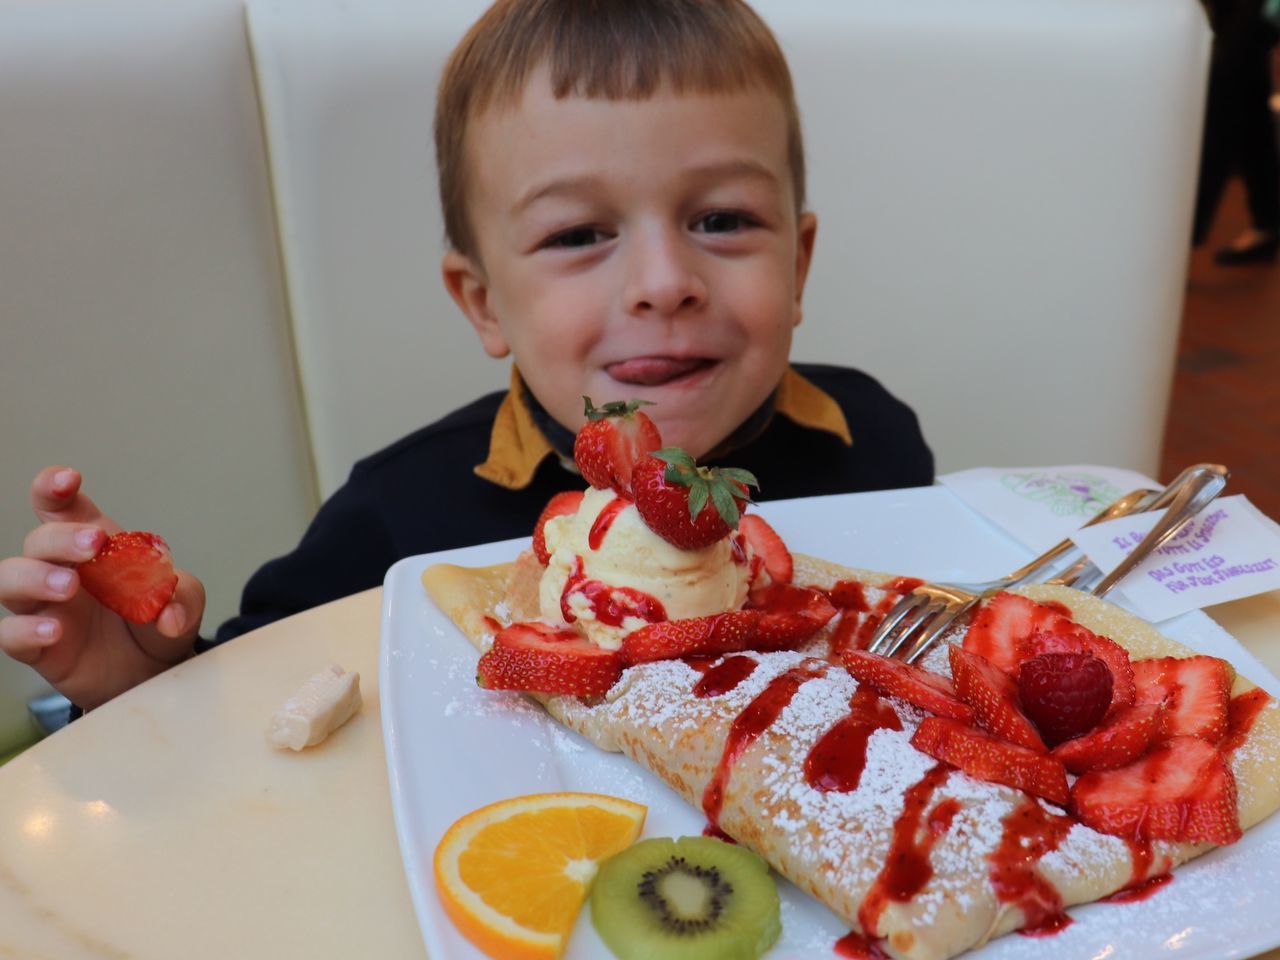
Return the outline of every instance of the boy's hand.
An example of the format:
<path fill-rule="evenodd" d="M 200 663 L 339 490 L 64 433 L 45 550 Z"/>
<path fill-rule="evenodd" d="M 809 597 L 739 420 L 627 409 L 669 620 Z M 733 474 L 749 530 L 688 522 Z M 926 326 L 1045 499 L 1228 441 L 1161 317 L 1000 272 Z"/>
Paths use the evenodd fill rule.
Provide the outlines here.
<path fill-rule="evenodd" d="M 152 624 L 131 624 L 101 605 L 82 588 L 75 566 L 95 556 L 109 536 L 122 530 L 80 491 L 81 475 L 72 468 L 53 466 L 39 472 L 31 487 L 31 503 L 40 523 L 25 539 L 23 556 L 0 559 L 0 603 L 14 615 L 0 619 L 0 648 L 8 655 L 35 668 L 52 686 L 82 708 L 91 709 L 191 655 L 206 600 L 202 583 L 179 569 L 177 590 Z"/>

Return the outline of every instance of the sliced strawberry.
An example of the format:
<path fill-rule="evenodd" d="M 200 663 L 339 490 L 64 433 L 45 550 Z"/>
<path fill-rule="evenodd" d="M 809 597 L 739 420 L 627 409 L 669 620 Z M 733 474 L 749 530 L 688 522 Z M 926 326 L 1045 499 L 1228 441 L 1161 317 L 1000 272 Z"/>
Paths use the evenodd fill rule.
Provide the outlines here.
<path fill-rule="evenodd" d="M 1048 629 L 1057 624 L 1072 622 L 1060 610 L 1017 594 L 1002 592 L 992 597 L 973 617 L 967 630 L 963 644 L 965 650 L 978 655 L 1007 673 L 1015 673 L 1024 656 L 1021 647 L 1022 642 L 1036 633 Z"/>
<path fill-rule="evenodd" d="M 1087 653 L 1103 661 L 1111 672 L 1112 680 L 1111 700 L 1108 714 L 1113 714 L 1134 702 L 1134 687 L 1133 672 L 1128 651 L 1108 638 L 1100 636 L 1064 617 L 1061 623 L 1056 624 L 1050 630 L 1040 631 L 1030 636 L 1020 647 L 1023 661 L 1045 653 Z"/>
<path fill-rule="evenodd" d="M 1123 708 L 1104 724 L 1081 736 L 1064 742 L 1053 748 L 1051 755 L 1062 761 L 1069 771 L 1078 775 L 1093 770 L 1115 769 L 1130 764 L 1146 752 L 1160 728 L 1162 707 L 1155 704 L 1137 704 Z"/>
<path fill-rule="evenodd" d="M 588 397 L 584 397 L 586 422 L 578 432 L 574 446 L 574 460 L 584 478 L 594 487 L 602 489 L 612 488 L 621 493 L 629 493 L 634 464 L 662 445 L 658 429 L 651 419 L 638 409 L 645 401 L 613 401 L 596 408 Z"/>
<path fill-rule="evenodd" d="M 1133 667 L 1138 703 L 1163 704 L 1166 708 L 1163 728 L 1156 740 L 1180 736 L 1194 736 L 1216 744 L 1225 735 L 1228 723 L 1228 707 L 1235 670 L 1225 661 L 1205 654 L 1183 658 L 1169 657 L 1135 661 Z"/>
<path fill-rule="evenodd" d="M 1110 669 L 1101 659 L 1086 652 L 1076 653 L 1045 653 L 1032 657 L 1021 664 L 1016 685 L 1022 710 L 1035 725 L 1045 742 L 1052 746 L 1085 734 L 1094 729 L 1107 712 L 1112 700 L 1113 679 Z"/>
<path fill-rule="evenodd" d="M 793 576 L 793 561 L 790 553 L 782 539 L 770 525 L 763 518 L 756 514 L 746 514 L 740 518 L 739 528 L 743 538 L 757 556 L 761 557 L 766 571 L 773 583 L 790 583 Z"/>
<path fill-rule="evenodd" d="M 715 615 L 654 623 L 633 631 L 624 638 L 619 652 L 625 665 L 696 655 L 713 655 L 752 649 L 756 636 L 756 628 L 761 614 L 755 610 L 738 610 Z"/>
<path fill-rule="evenodd" d="M 1085 824 L 1101 832 L 1138 840 L 1161 840 L 1230 843 L 1241 837 L 1238 815 L 1236 783 L 1228 762 L 1214 746 L 1197 737 L 1178 736 L 1155 748 L 1135 762 L 1119 769 L 1089 772 L 1078 779 L 1071 790 L 1075 815 Z"/>
<path fill-rule="evenodd" d="M 885 695 L 896 697 L 932 714 L 957 720 L 970 724 L 974 719 L 974 709 L 958 698 L 954 686 L 947 678 L 903 661 L 849 646 L 842 653 L 843 663 L 854 678 Z"/>
<path fill-rule="evenodd" d="M 513 623 L 498 632 L 491 647 L 479 660 L 476 682 L 483 688 L 592 697 L 605 694 L 619 677 L 623 667 L 619 653 L 596 646 L 575 631 L 560 629 L 541 623 Z"/>
<path fill-rule="evenodd" d="M 556 494 L 550 499 L 540 515 L 535 525 L 532 542 L 534 552 L 541 564 L 545 567 L 549 562 L 550 554 L 546 546 L 544 529 L 546 522 L 554 517 L 575 513 L 580 506 L 583 496 L 583 491 L 565 491 Z"/>
<path fill-rule="evenodd" d="M 154 621 L 174 595 L 178 579 L 173 567 L 169 547 L 161 537 L 153 533 L 137 531 L 111 535 L 96 556 L 78 567 L 81 584 L 88 593 L 104 606 L 130 622 L 142 624 Z"/>
<path fill-rule="evenodd" d="M 956 767 L 978 779 L 1014 787 L 1064 806 L 1069 798 L 1065 767 L 1054 758 L 997 738 L 985 732 L 948 718 L 928 717 L 920 725 L 911 740 L 912 745 L 923 753 Z"/>
<path fill-rule="evenodd" d="M 739 524 L 741 513 L 747 502 L 748 486 L 758 485 L 754 475 L 735 468 L 711 468 L 698 466 L 694 458 L 677 446 L 655 451 L 637 462 L 632 474 L 631 491 L 637 509 L 648 528 L 667 542 L 686 550 L 699 549 L 720 541 Z"/>
<path fill-rule="evenodd" d="M 1039 753 L 1046 753 L 1047 749 L 1035 726 L 1022 711 L 1019 705 L 1017 685 L 1013 678 L 977 654 L 969 652 L 957 645 L 948 648 L 953 681 L 958 697 L 972 707 L 978 724 L 996 736 Z"/>
<path fill-rule="evenodd" d="M 763 650 L 792 649 L 811 637 L 836 615 L 836 608 L 825 594 L 815 590 L 784 583 L 775 583 L 752 595 L 750 600 L 751 608 L 760 610 L 760 617 L 756 627 L 756 640 L 754 649 Z"/>

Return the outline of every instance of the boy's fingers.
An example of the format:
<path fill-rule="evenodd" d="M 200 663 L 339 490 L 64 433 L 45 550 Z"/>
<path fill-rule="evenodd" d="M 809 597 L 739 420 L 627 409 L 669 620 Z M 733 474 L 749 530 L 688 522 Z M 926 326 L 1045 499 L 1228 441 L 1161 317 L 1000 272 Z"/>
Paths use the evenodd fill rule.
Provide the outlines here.
<path fill-rule="evenodd" d="M 36 515 L 42 522 L 65 521 L 88 523 L 101 526 L 110 534 L 120 532 L 121 528 L 102 513 L 90 498 L 81 492 L 82 478 L 78 471 L 68 467 L 54 465 L 39 472 L 32 483 L 30 494 L 32 506 Z"/>
<path fill-rule="evenodd" d="M 0 650 L 12 658 L 26 664 L 33 664 L 38 660 L 46 648 L 57 641 L 61 633 L 61 627 L 56 619 L 34 616 L 8 616 L 0 620 Z"/>
<path fill-rule="evenodd" d="M 0 559 L 0 604 L 15 614 L 27 614 L 50 602 L 64 602 L 73 598 L 79 587 L 79 578 L 75 571 L 66 567 L 22 557 Z"/>
<path fill-rule="evenodd" d="M 179 582 L 173 597 L 150 626 L 158 636 L 153 654 L 167 661 L 178 662 L 191 654 L 192 645 L 200 626 L 205 604 L 205 591 L 202 583 L 190 574 L 179 571 Z"/>
<path fill-rule="evenodd" d="M 24 557 L 56 563 L 81 563 L 94 557 L 106 542 L 107 534 L 99 526 L 61 521 L 43 523 L 30 532 L 25 539 L 23 553 Z"/>

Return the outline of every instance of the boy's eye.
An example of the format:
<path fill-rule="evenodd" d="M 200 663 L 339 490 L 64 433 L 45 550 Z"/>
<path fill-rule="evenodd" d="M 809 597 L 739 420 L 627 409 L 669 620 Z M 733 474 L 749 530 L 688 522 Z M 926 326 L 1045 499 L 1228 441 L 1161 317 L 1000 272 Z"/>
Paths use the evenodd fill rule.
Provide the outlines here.
<path fill-rule="evenodd" d="M 603 233 L 596 228 L 583 226 L 570 229 L 554 235 L 544 242 L 544 246 L 550 248 L 576 248 L 585 247 L 600 242 L 603 238 Z"/>
<path fill-rule="evenodd" d="M 710 233 L 723 233 L 739 231 L 752 224 L 750 219 L 741 214 L 730 211 L 713 211 L 702 216 L 694 225 L 695 231 Z"/>

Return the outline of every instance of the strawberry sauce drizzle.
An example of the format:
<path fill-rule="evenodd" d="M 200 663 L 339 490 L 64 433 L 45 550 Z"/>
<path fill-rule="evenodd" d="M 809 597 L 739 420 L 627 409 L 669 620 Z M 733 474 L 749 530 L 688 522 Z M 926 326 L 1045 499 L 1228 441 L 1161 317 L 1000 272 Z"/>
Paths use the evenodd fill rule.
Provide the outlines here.
<path fill-rule="evenodd" d="M 502 625 L 494 618 L 490 616 L 484 616 L 483 619 L 484 624 L 488 631 L 496 634 L 502 630 Z"/>
<path fill-rule="evenodd" d="M 741 656 L 730 656 L 716 666 L 706 669 L 702 677 L 693 688 L 694 697 L 703 698 L 723 695 L 734 689 L 753 672 L 757 665 L 757 661 L 749 657 Z"/>
<path fill-rule="evenodd" d="M 1271 698 L 1262 688 L 1255 688 L 1232 698 L 1229 702 L 1228 727 L 1220 748 L 1224 756 L 1228 756 L 1242 745 L 1247 740 L 1248 734 L 1262 709 L 1268 704 Z"/>
<path fill-rule="evenodd" d="M 703 794 L 702 803 L 711 828 L 719 830 L 719 816 L 724 800 L 724 794 L 733 765 L 746 749 L 774 722 L 789 703 L 802 684 L 823 674 L 823 666 L 807 661 L 778 675 L 753 699 L 735 719 L 730 729 L 721 758 Z"/>
<path fill-rule="evenodd" d="M 617 496 L 598 514 L 589 532 L 588 543 L 591 550 L 598 551 L 602 544 L 607 533 L 620 511 L 630 504 L 630 500 L 622 496 Z"/>
<path fill-rule="evenodd" d="M 1130 879 L 1122 890 L 1133 889 L 1147 880 L 1154 860 L 1154 853 L 1150 840 L 1136 837 L 1122 837 L 1129 849 L 1132 865 Z"/>
<path fill-rule="evenodd" d="M 732 844 L 737 844 L 737 841 L 726 833 L 719 827 L 708 823 L 704 828 L 702 832 L 703 836 L 711 837 Z"/>
<path fill-rule="evenodd" d="M 872 734 L 879 729 L 902 730 L 901 722 L 896 713 L 869 685 L 860 685 L 850 700 L 850 712 L 827 731 L 811 748 L 804 762 L 805 781 L 819 792 L 851 792 L 857 788 L 865 766 L 868 742 Z"/>
<path fill-rule="evenodd" d="M 832 587 L 824 592 L 833 605 L 841 611 L 839 620 L 830 637 L 828 658 L 837 662 L 842 652 L 852 645 L 859 649 L 865 649 L 876 629 L 901 596 L 919 586 L 923 581 L 915 578 L 899 577 L 878 588 L 886 593 L 873 609 L 867 599 L 864 585 L 856 581 L 848 580 L 839 581 Z"/>
<path fill-rule="evenodd" d="M 890 960 L 890 955 L 884 952 L 876 942 L 868 940 L 857 932 L 851 932 L 834 943 L 834 954 L 846 960 Z"/>
<path fill-rule="evenodd" d="M 1158 890 L 1174 879 L 1171 873 L 1161 873 L 1133 885 L 1125 887 L 1108 896 L 1101 898 L 1099 902 L 1116 903 L 1126 903 L 1142 901 L 1148 899 Z"/>
<path fill-rule="evenodd" d="M 1071 918 L 1064 913 L 1060 893 L 1036 868 L 1040 860 L 1060 845 L 1076 822 L 1072 817 L 1049 812 L 1034 797 L 1027 797 L 1003 821 L 1003 832 L 999 845 L 989 858 L 989 876 L 998 899 L 1019 908 L 1023 917 L 1022 935 L 1038 936 L 1056 933 L 1071 923 Z"/>
<path fill-rule="evenodd" d="M 858 922 L 864 931 L 875 931 L 882 912 L 889 902 L 909 902 L 927 883 L 933 874 L 930 855 L 934 846 L 950 825 L 958 806 L 943 812 L 941 817 L 924 818 L 934 793 L 946 780 L 954 768 L 939 762 L 905 792 L 903 810 L 894 823 L 891 844 L 886 860 L 859 909 Z M 920 836 L 922 823 L 926 827 L 924 835 Z"/>
<path fill-rule="evenodd" d="M 586 597 L 597 621 L 615 627 L 620 627 L 626 618 L 633 617 L 649 623 L 663 622 L 668 619 L 665 609 L 659 600 L 644 592 L 628 587 L 611 586 L 601 581 L 586 578 L 582 569 L 582 558 L 576 556 L 563 590 L 560 603 L 562 616 L 567 623 L 573 623 L 577 618 L 569 602 L 570 594 L 578 593 Z"/>

